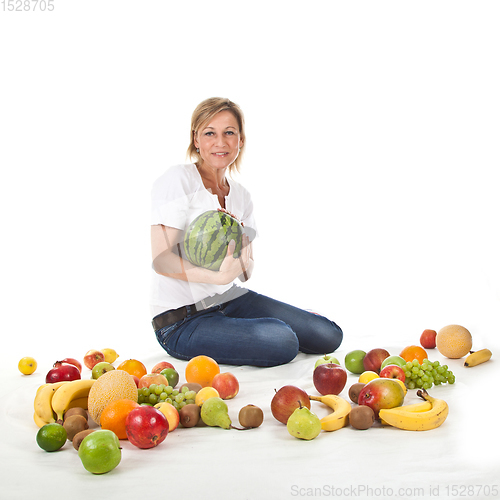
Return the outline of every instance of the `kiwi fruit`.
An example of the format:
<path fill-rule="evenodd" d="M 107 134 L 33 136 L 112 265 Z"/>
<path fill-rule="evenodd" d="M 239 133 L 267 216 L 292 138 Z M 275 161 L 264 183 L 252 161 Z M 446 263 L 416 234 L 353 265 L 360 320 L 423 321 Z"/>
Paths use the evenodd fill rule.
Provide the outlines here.
<path fill-rule="evenodd" d="M 188 404 L 183 406 L 179 412 L 181 426 L 188 428 L 196 425 L 200 419 L 200 412 L 201 408 L 196 404 Z"/>
<path fill-rule="evenodd" d="M 369 406 L 363 405 L 352 408 L 352 409 L 349 415 L 349 420 L 352 427 L 359 430 L 365 430 L 371 427 L 375 420 L 375 415 L 373 410 Z"/>
<path fill-rule="evenodd" d="M 262 424 L 264 417 L 263 411 L 258 407 L 254 405 L 250 404 L 240 409 L 238 416 L 238 419 L 241 426 L 247 428 L 254 428 L 258 427 Z"/>
<path fill-rule="evenodd" d="M 88 429 L 89 427 L 87 419 L 81 415 L 71 415 L 65 419 L 63 425 L 66 430 L 68 440 L 72 441 L 75 435 L 84 430 Z"/>
<path fill-rule="evenodd" d="M 182 392 L 182 388 L 184 387 L 188 387 L 189 391 L 193 391 L 197 393 L 202 389 L 202 386 L 200 384 L 196 383 L 185 383 L 180 386 L 179 391 Z"/>
<path fill-rule="evenodd" d="M 88 415 L 87 411 L 83 408 L 79 407 L 75 407 L 67 410 L 64 415 L 64 420 L 70 416 L 75 415 L 79 415 L 83 416 L 88 422 Z"/>
<path fill-rule="evenodd" d="M 354 403 L 358 404 L 358 402 L 359 394 L 365 385 L 366 384 L 360 383 L 354 383 L 349 389 L 348 393 L 349 397 Z"/>
<path fill-rule="evenodd" d="M 85 437 L 92 433 L 96 429 L 87 429 L 82 431 L 81 431 L 74 436 L 72 442 L 74 448 L 78 451 L 79 448 L 81 443 Z"/>

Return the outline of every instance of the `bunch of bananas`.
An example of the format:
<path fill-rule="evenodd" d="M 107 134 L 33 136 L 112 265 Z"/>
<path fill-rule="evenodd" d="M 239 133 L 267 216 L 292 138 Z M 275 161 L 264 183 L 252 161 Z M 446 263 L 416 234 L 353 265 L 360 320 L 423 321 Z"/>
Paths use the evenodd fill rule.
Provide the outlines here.
<path fill-rule="evenodd" d="M 382 424 L 389 425 L 405 430 L 422 431 L 434 429 L 438 427 L 446 420 L 449 410 L 448 404 L 443 400 L 431 397 L 425 390 L 419 390 L 416 394 L 424 399 L 424 402 L 411 405 L 406 405 L 389 409 L 381 409 L 379 414 Z"/>
<path fill-rule="evenodd" d="M 91 379 L 85 380 L 81 380 L 68 381 L 45 384 L 39 387 L 36 393 L 34 401 L 34 420 L 39 428 L 46 424 L 55 422 L 62 423 L 65 412 L 69 409 L 75 407 L 81 407 L 87 410 L 88 404 L 88 395 L 95 380 Z"/>
<path fill-rule="evenodd" d="M 351 410 L 351 406 L 349 402 L 342 398 L 336 395 L 325 395 L 320 397 L 313 396 L 309 396 L 309 400 L 318 401 L 331 408 L 333 412 L 324 417 L 320 421 L 322 430 L 327 431 L 335 431 L 349 424 L 349 414 Z"/>

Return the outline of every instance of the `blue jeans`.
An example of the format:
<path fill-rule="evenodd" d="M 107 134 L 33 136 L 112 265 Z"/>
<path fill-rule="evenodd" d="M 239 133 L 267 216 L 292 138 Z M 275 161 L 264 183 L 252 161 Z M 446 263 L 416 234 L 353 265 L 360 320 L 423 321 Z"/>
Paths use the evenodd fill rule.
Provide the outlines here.
<path fill-rule="evenodd" d="M 208 355 L 221 364 L 262 366 L 266 367 L 284 364 L 294 359 L 300 350 L 305 353 L 320 354 L 330 353 L 336 350 L 342 342 L 343 332 L 334 322 L 320 316 L 273 299 L 249 290 L 248 292 L 228 302 L 188 316 L 184 319 L 156 331 L 156 337 L 161 346 L 172 356 L 179 359 L 188 360 L 197 355 Z"/>

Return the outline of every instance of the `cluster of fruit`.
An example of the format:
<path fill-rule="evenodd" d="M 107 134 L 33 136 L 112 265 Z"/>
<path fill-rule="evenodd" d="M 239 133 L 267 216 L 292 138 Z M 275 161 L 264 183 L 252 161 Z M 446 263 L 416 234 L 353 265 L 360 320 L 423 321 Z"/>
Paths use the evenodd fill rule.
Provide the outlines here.
<path fill-rule="evenodd" d="M 81 380 L 82 364 L 72 357 L 56 362 L 47 375 L 45 383 L 37 389 L 34 405 L 34 419 L 39 428 L 36 441 L 44 450 L 53 451 L 61 448 L 67 440 L 72 441 L 86 470 L 98 474 L 112 470 L 122 460 L 119 439 L 127 439 L 136 447 L 146 449 L 157 446 L 180 425 L 186 428 L 202 425 L 215 426 L 225 429 L 247 429 L 261 426 L 264 417 L 262 409 L 250 404 L 242 407 L 237 417 L 242 427 L 233 427 L 225 400 L 234 398 L 239 393 L 239 382 L 232 373 L 220 373 L 219 365 L 208 356 L 196 356 L 187 363 L 185 374 L 186 382 L 177 389 L 179 374 L 170 362 L 157 363 L 149 374 L 143 363 L 134 359 L 125 360 L 116 368 L 111 364 L 119 357 L 113 349 L 89 350 L 84 358 L 84 365 L 91 370 L 91 379 Z M 367 429 L 377 422 L 408 430 L 433 430 L 444 422 L 448 414 L 448 406 L 445 401 L 430 396 L 426 389 L 447 382 L 453 385 L 455 377 L 448 367 L 436 361 L 430 361 L 424 348 L 430 349 L 437 346 L 440 353 L 448 357 L 462 357 L 469 353 L 464 366 L 475 366 L 491 359 L 491 351 L 485 348 L 472 354 L 470 333 L 462 327 L 451 325 L 439 331 L 425 330 L 421 337 L 422 347 L 413 345 L 404 348 L 399 355 L 391 355 L 386 349 L 356 350 L 345 354 L 345 370 L 333 355 L 325 355 L 316 361 L 313 372 L 313 385 L 322 396 L 312 396 L 296 386 L 283 386 L 270 401 L 273 417 L 286 425 L 289 433 L 295 437 L 308 440 L 317 437 L 321 431 L 335 431 L 349 425 L 356 429 Z M 311 409 L 311 401 L 321 402 L 333 410 L 321 420 Z M 345 388 L 348 378 L 347 371 L 359 375 L 358 382 L 351 385 L 348 391 L 352 404 L 339 395 Z M 37 362 L 32 358 L 22 358 L 18 368 L 25 374 L 33 373 Z M 423 399 L 423 403 L 404 405 L 407 389 L 418 389 L 417 395 Z M 89 415 L 100 429 L 89 429 Z"/>
<path fill-rule="evenodd" d="M 347 383 L 347 372 L 334 355 L 325 355 L 316 361 L 313 372 L 313 384 L 322 397 L 309 396 L 300 388 L 293 386 L 284 386 L 274 395 L 271 405 L 273 416 L 282 423 L 286 423 L 290 434 L 303 439 L 312 439 L 318 436 L 321 430 L 337 430 L 350 423 L 355 429 L 368 429 L 376 420 L 407 430 L 423 430 L 434 429 L 443 423 L 449 413 L 446 401 L 431 397 L 426 390 L 446 382 L 453 384 L 456 378 L 447 365 L 441 366 L 438 361 L 430 361 L 424 347 L 430 349 L 440 345 L 440 353 L 448 357 L 463 357 L 470 349 L 472 345 L 470 334 L 466 329 L 457 325 L 451 325 L 442 329 L 438 334 L 433 330 L 425 330 L 420 337 L 422 347 L 414 345 L 405 347 L 398 355 L 392 355 L 385 349 L 377 348 L 367 352 L 360 350 L 351 351 L 345 355 L 345 368 L 353 374 L 359 374 L 358 382 L 349 387 L 349 397 L 356 406 L 352 406 L 339 395 Z M 326 404 L 334 411 L 320 420 L 310 409 L 310 399 Z M 423 403 L 408 405 L 403 404 L 408 389 L 420 389 L 417 394 L 424 399 Z M 482 351 L 475 358 L 466 360 L 465 366 L 472 366 L 490 358 L 492 353 Z"/>
<path fill-rule="evenodd" d="M 392 378 L 400 381 L 409 389 L 415 389 L 422 388 L 428 390 L 434 385 L 439 385 L 447 382 L 451 384 L 455 383 L 455 375 L 449 370 L 447 365 L 440 365 L 440 361 L 430 361 L 426 351 L 421 347 L 413 345 L 404 348 L 399 355 L 391 355 L 384 349 L 377 348 L 366 353 L 360 350 L 352 351 L 346 355 L 345 362 L 349 371 L 356 374 L 360 374 L 358 382 L 365 383 L 376 378 Z M 353 360 L 357 358 L 357 364 L 353 365 Z"/>
<path fill-rule="evenodd" d="M 217 426 L 226 429 L 248 429 L 261 426 L 264 416 L 262 410 L 254 405 L 247 405 L 241 409 L 238 415 L 241 428 L 232 425 L 224 399 L 231 399 L 239 393 L 239 382 L 232 373 L 220 373 L 219 365 L 212 359 L 206 356 L 198 356 L 189 361 L 186 367 L 186 382 L 179 389 L 175 389 L 180 376 L 171 363 L 165 362 L 157 363 L 149 374 L 141 361 L 128 359 L 115 368 L 107 362 L 100 360 L 99 351 L 88 351 L 93 359 L 84 365 L 92 371 L 90 379 L 61 380 L 44 384 L 36 392 L 34 406 L 34 419 L 39 428 L 36 441 L 45 451 L 55 451 L 61 448 L 67 440 L 72 441 L 85 468 L 95 474 L 105 473 L 117 466 L 121 459 L 120 439 L 128 439 L 136 448 L 147 449 L 157 446 L 180 425 L 187 428 L 197 425 Z M 67 358 L 62 362 L 57 362 L 53 368 L 60 376 L 74 368 L 80 373 L 82 369 L 73 358 Z M 100 429 L 89 429 L 89 416 Z M 108 363 L 111 368 L 102 364 Z"/>

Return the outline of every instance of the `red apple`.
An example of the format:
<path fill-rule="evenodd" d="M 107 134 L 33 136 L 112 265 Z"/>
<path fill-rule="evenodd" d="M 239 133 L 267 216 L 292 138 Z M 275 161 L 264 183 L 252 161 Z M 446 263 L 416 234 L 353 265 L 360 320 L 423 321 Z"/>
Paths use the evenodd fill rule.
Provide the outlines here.
<path fill-rule="evenodd" d="M 435 330 L 425 329 L 421 335 L 420 340 L 420 344 L 426 349 L 432 349 L 436 347 L 436 339 L 437 333 Z"/>
<path fill-rule="evenodd" d="M 404 383 L 406 378 L 404 370 L 399 366 L 397 365 L 386 365 L 380 372 L 380 377 L 383 378 L 399 379 L 400 380 Z"/>
<path fill-rule="evenodd" d="M 165 369 L 170 368 L 174 369 L 174 367 L 171 363 L 164 361 L 158 363 L 152 368 L 151 373 L 160 373 Z"/>
<path fill-rule="evenodd" d="M 387 358 L 391 355 L 387 350 L 379 348 L 369 350 L 363 359 L 363 364 L 365 371 L 373 371 L 379 374 L 382 362 Z"/>
<path fill-rule="evenodd" d="M 237 378 L 233 374 L 229 372 L 220 373 L 215 376 L 212 381 L 212 387 L 218 391 L 220 397 L 225 400 L 234 398 L 238 394 L 239 390 L 239 384 Z"/>
<path fill-rule="evenodd" d="M 135 383 L 138 389 L 139 386 L 139 378 L 135 375 L 131 375 L 134 380 Z"/>
<path fill-rule="evenodd" d="M 81 376 L 80 372 L 74 365 L 68 364 L 63 364 L 59 362 L 56 362 L 51 370 L 47 373 L 46 378 L 46 383 L 54 383 L 63 381 L 67 381 L 80 380 Z"/>
<path fill-rule="evenodd" d="M 82 364 L 77 360 L 73 358 L 66 358 L 61 361 L 61 363 L 63 363 L 70 364 L 76 366 L 80 372 L 81 374 L 82 368 Z"/>
<path fill-rule="evenodd" d="M 323 395 L 332 394 L 337 395 L 342 391 L 346 384 L 347 378 L 347 373 L 345 369 L 337 364 L 329 363 L 319 365 L 314 369 L 313 376 L 313 383 L 318 392 Z"/>
<path fill-rule="evenodd" d="M 83 360 L 86 367 L 91 370 L 96 364 L 105 360 L 105 357 L 103 353 L 97 350 L 89 350 L 85 355 Z"/>
<path fill-rule="evenodd" d="M 178 410 L 171 404 L 167 402 L 162 402 L 155 405 L 155 408 L 159 409 L 166 417 L 168 421 L 169 425 L 169 432 L 173 431 L 178 427 L 180 420 L 180 416 Z"/>
<path fill-rule="evenodd" d="M 402 405 L 404 400 L 404 390 L 398 381 L 388 378 L 377 378 L 367 383 L 360 393 L 358 399 L 358 404 L 369 406 L 374 411 L 376 419 L 378 418 L 380 409 L 394 408 Z"/>
<path fill-rule="evenodd" d="M 271 411 L 273 415 L 277 420 L 286 425 L 287 421 L 290 416 L 296 409 L 304 406 L 310 409 L 310 400 L 308 394 L 298 387 L 291 385 L 286 385 L 279 389 L 275 394 L 271 402 Z"/>
<path fill-rule="evenodd" d="M 169 429 L 169 424 L 166 416 L 159 410 L 151 406 L 140 406 L 130 411 L 127 416 L 125 422 L 125 427 L 128 440 L 135 446 L 144 449 L 152 448 L 164 441 L 167 436 Z"/>
<path fill-rule="evenodd" d="M 139 383 L 138 388 L 148 387 L 152 384 L 169 386 L 168 381 L 165 376 L 162 375 L 158 373 L 151 373 L 143 376 L 139 379 Z"/>

